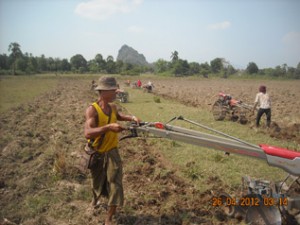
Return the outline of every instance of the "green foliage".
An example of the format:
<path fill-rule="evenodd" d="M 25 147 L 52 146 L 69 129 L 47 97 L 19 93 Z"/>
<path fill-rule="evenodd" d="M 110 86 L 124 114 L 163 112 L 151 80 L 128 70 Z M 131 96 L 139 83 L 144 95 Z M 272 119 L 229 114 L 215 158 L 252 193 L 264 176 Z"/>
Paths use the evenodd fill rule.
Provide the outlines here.
<path fill-rule="evenodd" d="M 13 62 L 13 73 L 15 76 L 16 72 L 15 74 L 16 68 L 16 60 L 22 56 L 22 52 L 20 48 L 20 45 L 16 42 L 10 44 L 8 50 L 11 51 L 10 57 L 12 58 Z"/>
<path fill-rule="evenodd" d="M 193 63 L 189 63 L 189 73 L 192 74 L 199 74 L 200 72 L 200 64 L 196 62 L 191 62 Z"/>
<path fill-rule="evenodd" d="M 205 77 L 207 77 L 211 70 L 210 67 L 210 66 L 207 62 L 205 63 L 200 64 L 200 74 Z"/>
<path fill-rule="evenodd" d="M 99 52 L 94 59 L 87 61 L 81 54 L 77 54 L 71 57 L 70 62 L 66 59 L 52 58 L 46 58 L 43 54 L 39 57 L 35 57 L 31 54 L 26 53 L 22 53 L 20 45 L 17 43 L 11 43 L 9 46 L 10 55 L 8 56 L 5 54 L 0 55 L 0 75 L 19 75 L 43 73 L 49 72 L 60 73 L 68 73 L 73 72 L 82 74 L 93 73 L 95 74 L 102 73 L 128 75 L 139 75 L 145 73 L 154 73 L 163 76 L 182 76 L 201 75 L 205 77 L 211 76 L 227 78 L 237 73 L 245 78 L 251 75 L 251 77 L 261 77 L 261 76 L 273 78 L 296 79 L 300 79 L 300 61 L 296 68 L 290 67 L 286 64 L 280 65 L 273 68 L 258 69 L 257 65 L 253 62 L 250 62 L 247 67 L 245 73 L 236 69 L 223 58 L 216 58 L 207 63 L 189 62 L 186 60 L 179 58 L 179 54 L 176 50 L 171 53 L 170 61 L 159 59 L 151 65 L 144 66 L 134 65 L 120 61 L 121 60 L 114 61 L 114 58 L 110 54 L 105 60 Z"/>
<path fill-rule="evenodd" d="M 9 70 L 9 60 L 6 54 L 0 54 L 0 70 Z"/>
<path fill-rule="evenodd" d="M 217 73 L 221 71 L 223 68 L 222 58 L 216 58 L 210 62 L 211 70 L 213 73 Z"/>
<path fill-rule="evenodd" d="M 155 69 L 153 70 L 157 73 L 163 73 L 167 71 L 168 69 L 168 63 L 167 61 L 162 59 L 159 59 L 155 62 L 154 67 Z"/>
<path fill-rule="evenodd" d="M 60 61 L 59 59 L 56 59 L 57 66 L 57 70 L 60 71 L 70 71 L 71 67 L 71 66 L 67 59 L 64 59 Z"/>
<path fill-rule="evenodd" d="M 82 55 L 78 54 L 76 55 L 72 57 L 71 57 L 70 61 L 72 70 L 75 72 L 82 72 L 86 71 L 87 67 L 87 62 L 86 60 Z"/>
<path fill-rule="evenodd" d="M 253 62 L 250 62 L 247 67 L 246 70 L 249 74 L 253 74 L 258 73 L 259 70 L 257 65 Z"/>
<path fill-rule="evenodd" d="M 232 75 L 236 73 L 237 71 L 233 66 L 229 65 L 227 68 L 227 73 L 228 75 Z"/>
<path fill-rule="evenodd" d="M 184 76 L 189 75 L 189 65 L 187 61 L 188 60 L 184 60 L 180 59 L 176 61 L 172 64 L 172 73 L 176 76 Z"/>
<path fill-rule="evenodd" d="M 293 79 L 300 79 L 300 67 L 299 70 L 297 66 L 297 68 L 289 67 L 285 68 L 284 64 L 281 68 L 281 66 L 277 66 L 276 68 L 266 68 L 259 71 L 259 75 L 266 76 L 272 78 L 276 78 Z"/>

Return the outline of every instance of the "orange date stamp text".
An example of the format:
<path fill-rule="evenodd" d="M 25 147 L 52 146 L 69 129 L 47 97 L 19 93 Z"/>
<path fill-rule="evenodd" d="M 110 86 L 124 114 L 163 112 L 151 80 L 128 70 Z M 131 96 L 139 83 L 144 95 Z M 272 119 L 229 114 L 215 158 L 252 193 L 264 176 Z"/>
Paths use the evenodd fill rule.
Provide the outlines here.
<path fill-rule="evenodd" d="M 286 206 L 288 205 L 288 201 L 286 197 L 275 198 L 271 197 L 262 197 L 264 198 L 256 197 L 247 197 L 249 196 L 239 198 L 231 197 L 226 197 L 222 196 L 224 197 L 213 197 L 212 200 L 211 204 L 215 207 L 220 206 L 238 206 L 245 207 L 262 206 L 260 205 L 267 206 Z"/>

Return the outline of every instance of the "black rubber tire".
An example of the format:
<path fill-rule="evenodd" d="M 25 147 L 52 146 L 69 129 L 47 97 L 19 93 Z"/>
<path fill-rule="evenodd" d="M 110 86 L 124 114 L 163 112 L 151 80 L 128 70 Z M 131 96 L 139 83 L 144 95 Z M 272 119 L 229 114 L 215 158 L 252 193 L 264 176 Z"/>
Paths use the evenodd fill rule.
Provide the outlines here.
<path fill-rule="evenodd" d="M 225 119 L 226 115 L 226 111 L 227 111 L 225 106 L 223 105 L 221 101 L 216 101 L 213 105 L 212 110 L 213 116 L 216 121 L 221 121 Z"/>

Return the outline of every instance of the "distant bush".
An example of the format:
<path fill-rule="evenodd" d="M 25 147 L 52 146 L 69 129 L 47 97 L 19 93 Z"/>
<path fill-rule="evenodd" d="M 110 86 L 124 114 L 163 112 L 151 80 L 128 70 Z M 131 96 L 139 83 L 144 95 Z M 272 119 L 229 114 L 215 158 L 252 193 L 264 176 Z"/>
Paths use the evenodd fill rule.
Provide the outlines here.
<path fill-rule="evenodd" d="M 12 75 L 12 71 L 10 70 L 8 70 L 0 69 L 0 75 Z"/>

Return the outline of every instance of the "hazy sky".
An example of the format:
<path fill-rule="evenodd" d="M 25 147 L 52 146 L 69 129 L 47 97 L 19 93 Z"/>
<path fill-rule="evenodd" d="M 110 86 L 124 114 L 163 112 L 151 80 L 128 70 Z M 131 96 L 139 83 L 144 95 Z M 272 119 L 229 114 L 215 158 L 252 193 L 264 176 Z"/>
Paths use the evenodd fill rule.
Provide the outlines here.
<path fill-rule="evenodd" d="M 285 63 L 289 66 L 296 67 L 300 60 L 300 0 L 0 0 L 0 54 L 9 54 L 8 47 L 11 42 L 19 42 L 23 53 L 27 52 L 37 56 L 43 54 L 47 57 L 70 58 L 76 54 L 81 54 L 88 60 L 93 59 L 98 52 L 105 58 L 110 55 L 116 59 L 118 52 L 122 45 L 126 44 L 143 54 L 150 63 L 160 59 L 170 60 L 171 52 L 178 51 L 180 59 L 185 59 L 191 62 L 207 63 L 218 57 L 224 58 L 237 68 L 246 68 L 249 62 L 255 62 L 259 68 L 274 67 Z"/>

